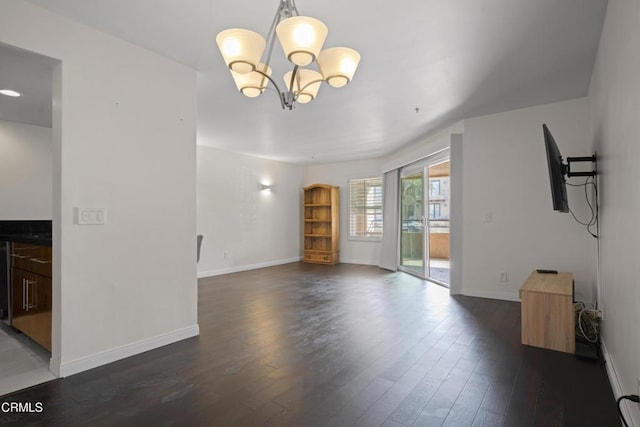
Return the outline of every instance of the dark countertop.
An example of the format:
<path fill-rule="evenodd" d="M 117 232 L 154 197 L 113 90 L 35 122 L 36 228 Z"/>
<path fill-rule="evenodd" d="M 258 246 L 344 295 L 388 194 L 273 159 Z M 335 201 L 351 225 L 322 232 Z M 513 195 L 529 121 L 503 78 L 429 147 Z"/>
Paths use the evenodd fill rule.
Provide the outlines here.
<path fill-rule="evenodd" d="M 52 220 L 0 220 L 0 241 L 10 241 L 37 245 L 46 246 L 52 246 Z"/>
<path fill-rule="evenodd" d="M 8 241 L 38 245 L 45 246 L 52 246 L 52 238 L 51 234 L 47 234 L 43 233 L 44 234 L 0 234 L 0 241 Z"/>

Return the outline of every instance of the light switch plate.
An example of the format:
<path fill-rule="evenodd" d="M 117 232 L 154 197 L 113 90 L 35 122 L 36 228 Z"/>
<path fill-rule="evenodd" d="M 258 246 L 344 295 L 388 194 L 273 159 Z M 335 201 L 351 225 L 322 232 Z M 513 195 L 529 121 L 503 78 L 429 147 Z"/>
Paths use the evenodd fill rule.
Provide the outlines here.
<path fill-rule="evenodd" d="M 106 224 L 106 208 L 83 208 L 77 207 L 77 224 L 82 225 L 102 225 Z"/>

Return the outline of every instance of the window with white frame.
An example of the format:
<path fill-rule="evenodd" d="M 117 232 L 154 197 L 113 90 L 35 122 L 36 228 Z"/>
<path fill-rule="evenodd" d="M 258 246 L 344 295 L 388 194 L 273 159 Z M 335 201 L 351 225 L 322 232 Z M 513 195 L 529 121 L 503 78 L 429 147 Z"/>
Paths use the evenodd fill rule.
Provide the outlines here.
<path fill-rule="evenodd" d="M 441 216 L 441 210 L 440 203 L 429 203 L 429 219 L 439 219 Z"/>
<path fill-rule="evenodd" d="M 349 238 L 369 238 L 378 239 L 382 238 L 383 222 L 382 197 L 382 177 L 377 178 L 359 179 L 354 179 L 350 180 L 350 198 L 349 221 Z"/>
<path fill-rule="evenodd" d="M 438 179 L 430 179 L 429 182 L 429 193 L 430 197 L 436 196 L 440 196 L 441 194 L 441 181 Z"/>

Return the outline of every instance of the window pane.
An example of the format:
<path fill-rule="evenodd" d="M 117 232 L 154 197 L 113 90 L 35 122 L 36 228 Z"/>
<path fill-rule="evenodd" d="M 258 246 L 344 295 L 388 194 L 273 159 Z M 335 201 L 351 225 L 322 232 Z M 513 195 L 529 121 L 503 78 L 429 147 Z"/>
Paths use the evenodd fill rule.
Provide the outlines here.
<path fill-rule="evenodd" d="M 430 179 L 429 186 L 430 196 L 440 196 L 441 194 L 441 183 L 439 179 Z"/>
<path fill-rule="evenodd" d="M 358 179 L 350 181 L 350 202 L 349 225 L 349 237 L 378 237 L 382 236 L 382 178 L 373 178 L 371 179 Z"/>
<path fill-rule="evenodd" d="M 441 207 L 440 203 L 435 202 L 437 203 L 429 203 L 429 218 L 432 219 L 437 219 L 441 218 Z"/>

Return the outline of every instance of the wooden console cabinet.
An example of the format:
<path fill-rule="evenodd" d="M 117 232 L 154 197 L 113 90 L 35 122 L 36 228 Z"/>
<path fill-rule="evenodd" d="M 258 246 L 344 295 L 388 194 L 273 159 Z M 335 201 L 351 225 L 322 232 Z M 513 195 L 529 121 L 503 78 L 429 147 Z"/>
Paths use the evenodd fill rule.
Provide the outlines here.
<path fill-rule="evenodd" d="M 303 210 L 304 234 L 303 238 L 304 244 L 304 254 L 303 261 L 311 263 L 334 264 L 339 263 L 339 187 L 322 184 L 315 184 L 304 188 L 304 205 Z"/>
<path fill-rule="evenodd" d="M 521 309 L 522 344 L 575 354 L 575 317 L 573 301 L 573 294 L 574 282 L 572 273 L 562 272 L 555 274 L 542 274 L 534 271 L 520 289 Z"/>

